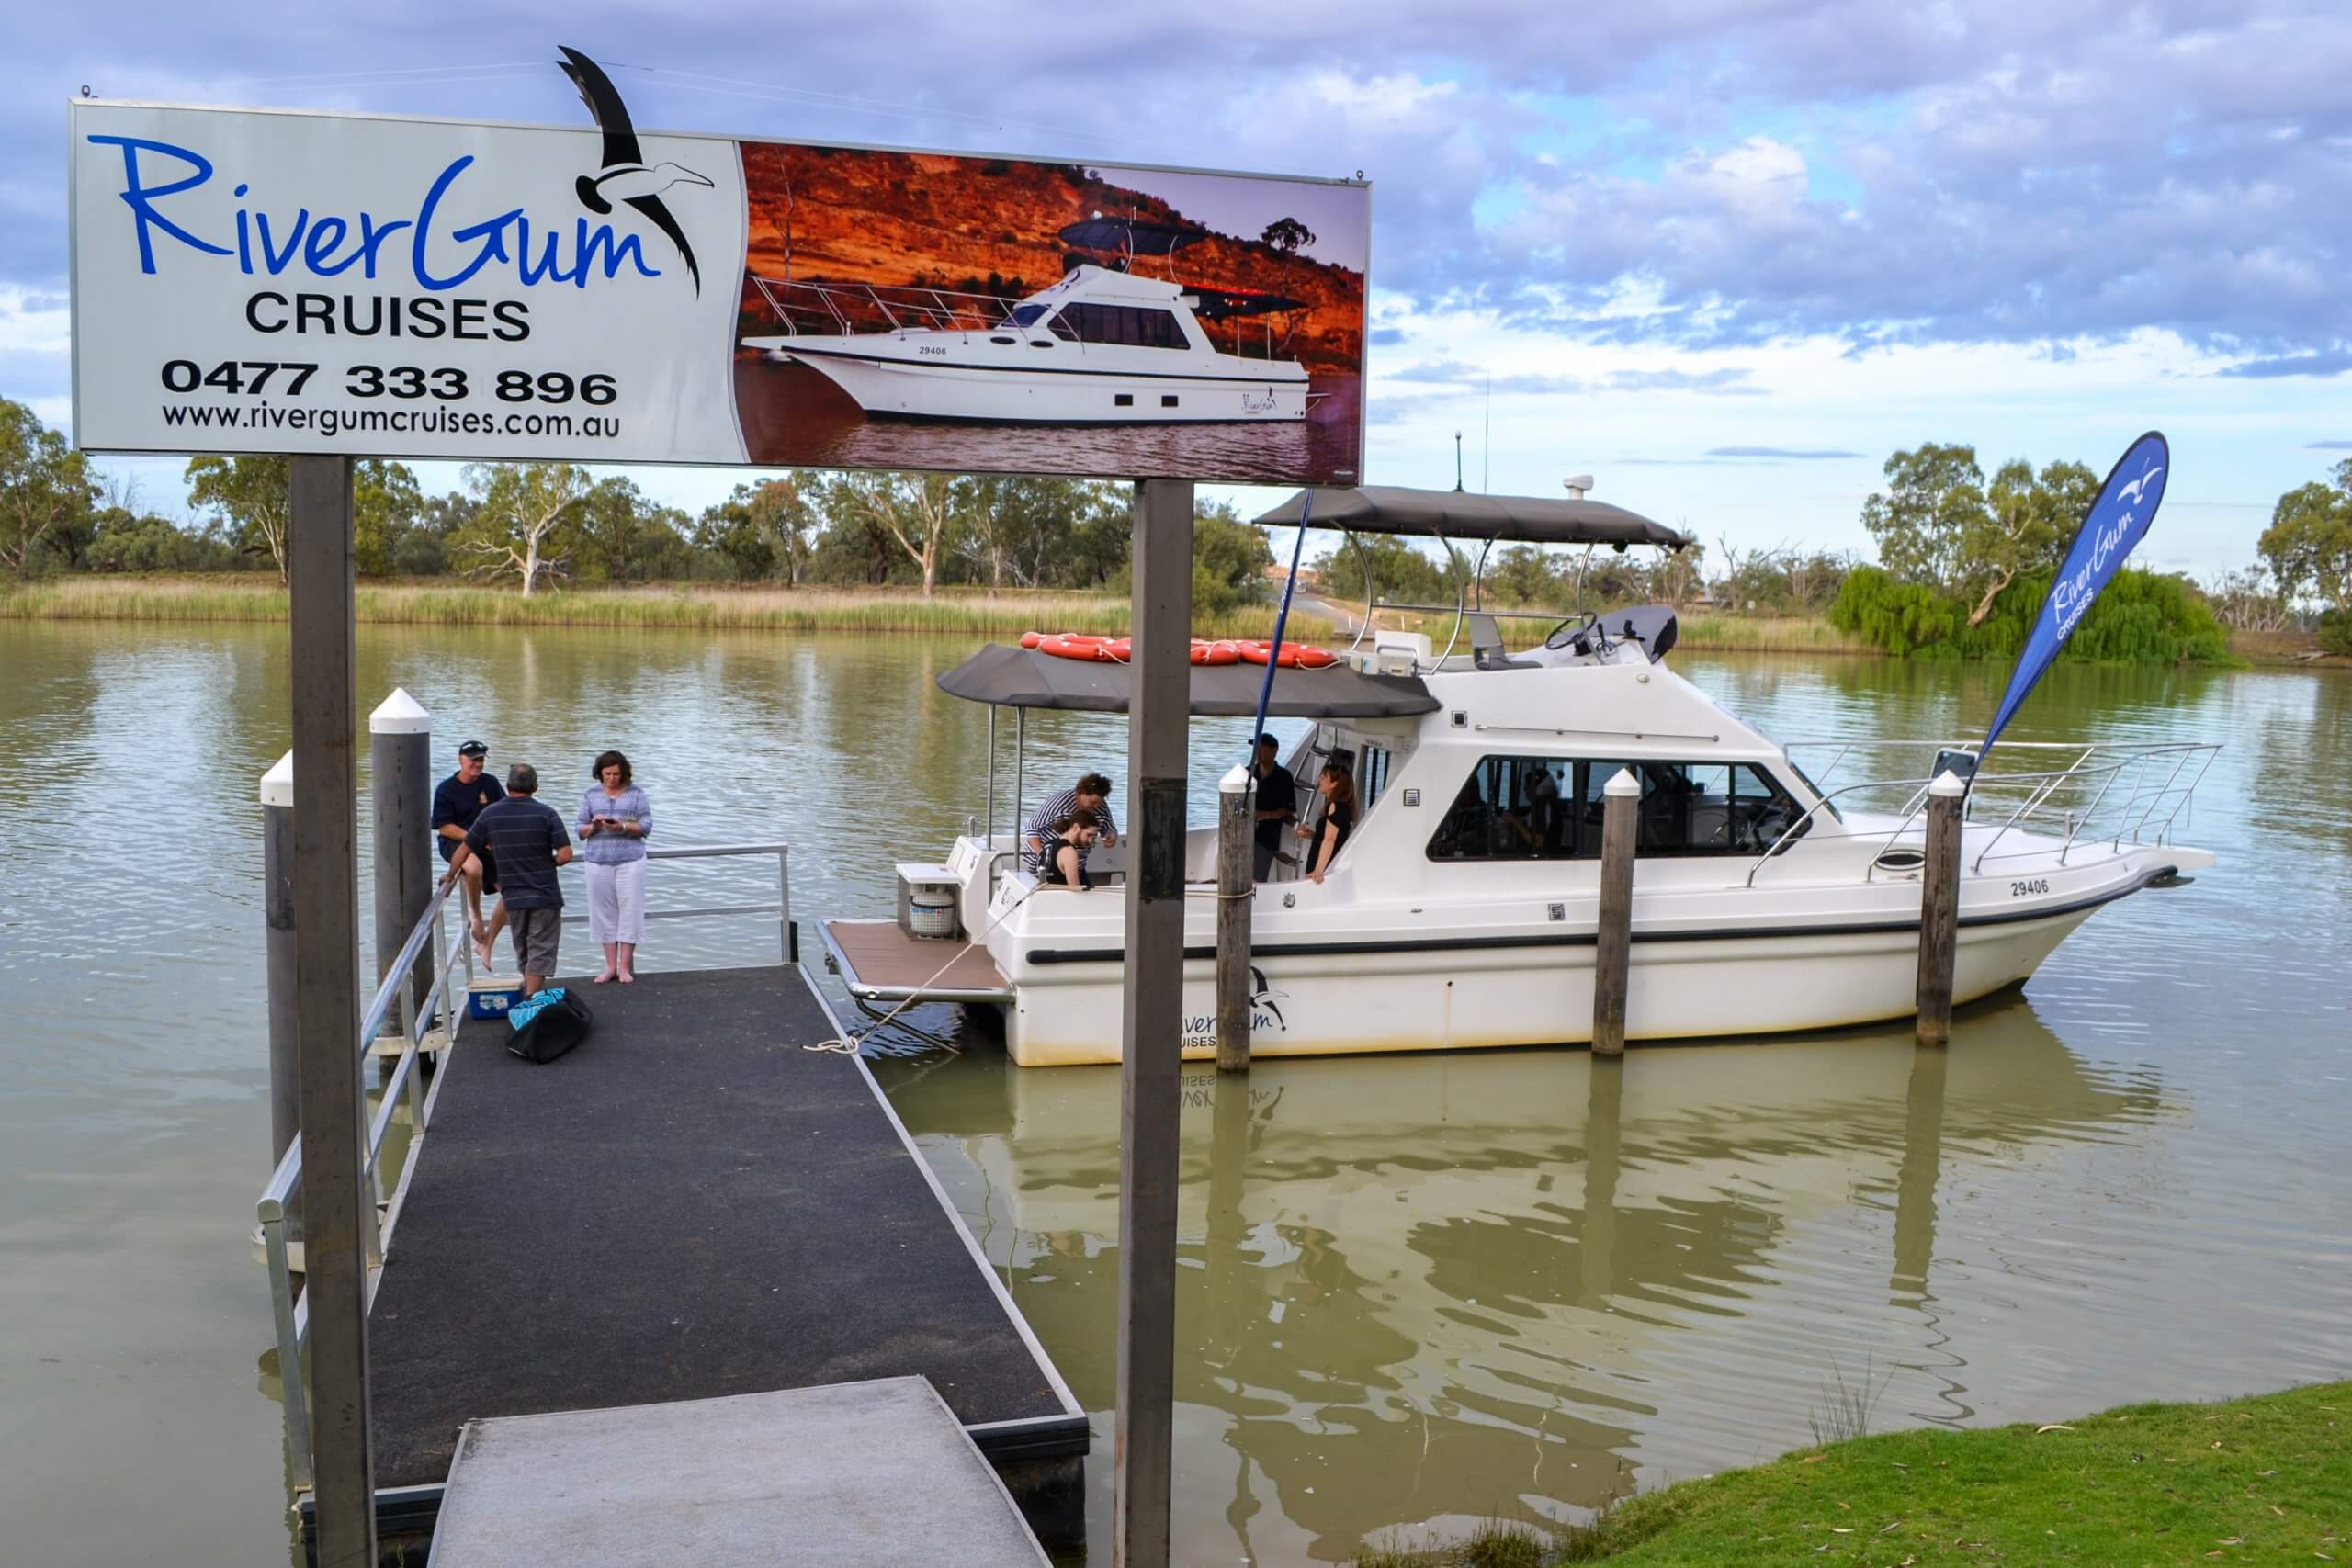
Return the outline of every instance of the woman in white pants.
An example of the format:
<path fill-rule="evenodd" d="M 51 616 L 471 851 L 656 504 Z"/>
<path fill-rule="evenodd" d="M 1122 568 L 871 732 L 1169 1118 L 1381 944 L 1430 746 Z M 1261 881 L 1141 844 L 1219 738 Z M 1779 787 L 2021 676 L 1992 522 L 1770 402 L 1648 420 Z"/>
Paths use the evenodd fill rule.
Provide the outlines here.
<path fill-rule="evenodd" d="M 585 792 L 577 818 L 588 886 L 592 939 L 604 947 L 605 967 L 593 983 L 633 983 L 634 952 L 642 940 L 645 917 L 644 879 L 647 855 L 643 841 L 651 830 L 652 818 L 646 794 L 633 784 L 630 764 L 623 753 L 616 750 L 601 752 L 591 768 L 596 782 Z"/>

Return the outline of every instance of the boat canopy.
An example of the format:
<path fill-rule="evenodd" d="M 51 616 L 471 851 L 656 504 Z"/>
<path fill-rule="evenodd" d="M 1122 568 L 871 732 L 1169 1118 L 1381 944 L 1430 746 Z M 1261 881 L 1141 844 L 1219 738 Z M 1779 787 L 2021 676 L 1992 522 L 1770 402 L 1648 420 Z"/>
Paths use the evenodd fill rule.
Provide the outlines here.
<path fill-rule="evenodd" d="M 1516 497 L 1367 485 L 1354 489 L 1300 491 L 1255 520 L 1260 525 L 1298 525 L 1310 492 L 1314 498 L 1311 525 L 1363 532 L 1549 545 L 1604 544 L 1619 547 L 1645 544 L 1679 552 L 1695 541 L 1692 537 L 1615 505 L 1588 500 Z"/>
<path fill-rule="evenodd" d="M 1126 664 L 1082 661 L 993 643 L 937 678 L 938 688 L 955 696 L 996 705 L 1071 711 L 1127 712 L 1133 670 Z M 1361 673 L 1340 663 L 1317 671 L 1286 668 L 1276 670 L 1268 712 L 1270 716 L 1352 719 L 1419 716 L 1442 705 L 1419 678 Z M 1250 717 L 1255 715 L 1265 667 L 1245 664 L 1191 667 L 1190 713 L 1199 716 Z"/>
<path fill-rule="evenodd" d="M 1075 248 L 1147 255 L 1163 255 L 1209 238 L 1209 230 L 1137 218 L 1107 218 L 1097 216 L 1065 225 L 1057 233 L 1063 243 Z"/>

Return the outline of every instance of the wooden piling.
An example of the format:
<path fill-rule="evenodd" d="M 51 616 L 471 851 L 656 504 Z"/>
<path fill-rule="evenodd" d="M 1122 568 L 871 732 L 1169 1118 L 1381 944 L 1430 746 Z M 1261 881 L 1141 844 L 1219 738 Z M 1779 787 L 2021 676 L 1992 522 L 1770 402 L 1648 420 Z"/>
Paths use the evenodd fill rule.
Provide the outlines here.
<path fill-rule="evenodd" d="M 1251 931 L 1253 915 L 1255 820 L 1253 781 L 1248 769 L 1237 765 L 1219 781 L 1218 886 L 1216 953 L 1217 1035 L 1216 1064 L 1219 1072 L 1245 1071 L 1250 1065 L 1251 1043 Z"/>
<path fill-rule="evenodd" d="M 380 985 L 432 898 L 436 871 L 431 816 L 435 782 L 431 774 L 431 716 L 403 689 L 396 688 L 370 715 L 374 869 L 373 897 L 377 980 Z M 433 979 L 433 964 L 421 963 L 413 967 L 409 987 L 410 1012 L 395 1012 L 387 1021 L 386 1035 L 423 1007 Z"/>
<path fill-rule="evenodd" d="M 299 1134 L 300 1116 L 293 870 L 293 755 L 289 750 L 261 778 L 258 794 L 263 809 L 263 861 L 266 966 L 273 1172 Z M 299 1187 L 290 1197 L 299 1202 Z"/>
<path fill-rule="evenodd" d="M 1594 978 L 1591 1050 L 1598 1055 L 1620 1055 L 1625 1044 L 1625 1020 L 1630 976 L 1630 930 L 1640 784 L 1631 768 L 1622 768 L 1604 785 L 1601 868 Z"/>
<path fill-rule="evenodd" d="M 1956 962 L 1958 901 L 1962 870 L 1962 807 L 1967 786 L 1956 773 L 1948 771 L 1938 775 L 1928 788 L 1926 808 L 1926 854 L 1921 881 L 1922 891 L 1917 989 L 1917 1040 L 1920 1045 L 1939 1046 L 1949 1043 Z"/>

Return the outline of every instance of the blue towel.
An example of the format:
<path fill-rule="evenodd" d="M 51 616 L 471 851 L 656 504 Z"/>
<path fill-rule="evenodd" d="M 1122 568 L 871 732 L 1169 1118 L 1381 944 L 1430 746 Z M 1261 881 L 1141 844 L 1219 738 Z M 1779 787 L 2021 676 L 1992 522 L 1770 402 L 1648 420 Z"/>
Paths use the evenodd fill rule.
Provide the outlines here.
<path fill-rule="evenodd" d="M 507 1011 L 506 1016 L 512 1029 L 518 1031 L 526 1025 L 536 1014 L 545 1007 L 563 998 L 566 993 L 562 987 L 542 990 L 531 997 L 514 1003 Z"/>

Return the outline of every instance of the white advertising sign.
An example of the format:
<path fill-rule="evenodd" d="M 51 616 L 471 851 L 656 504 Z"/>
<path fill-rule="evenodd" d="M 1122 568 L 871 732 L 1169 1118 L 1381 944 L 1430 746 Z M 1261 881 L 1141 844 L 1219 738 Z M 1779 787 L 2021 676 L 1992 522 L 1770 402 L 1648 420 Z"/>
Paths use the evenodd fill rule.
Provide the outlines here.
<path fill-rule="evenodd" d="M 1357 181 L 1306 181 L 637 132 L 604 73 L 569 50 L 565 62 L 599 127 L 580 130 L 370 117 L 75 101 L 71 113 L 75 441 L 87 450 L 889 468 L 1318 483 L 1360 482 L 1368 186 Z"/>
<path fill-rule="evenodd" d="M 357 118 L 76 104 L 73 117 L 74 423 L 77 444 L 91 450 L 393 454 L 418 457 L 742 462 L 729 373 L 745 207 L 734 144 L 715 139 L 646 137 L 639 169 L 604 171 L 595 133 Z M 684 244 L 627 201 L 639 194 L 670 214 Z M 718 259 L 717 276 L 697 276 L 701 254 Z"/>

